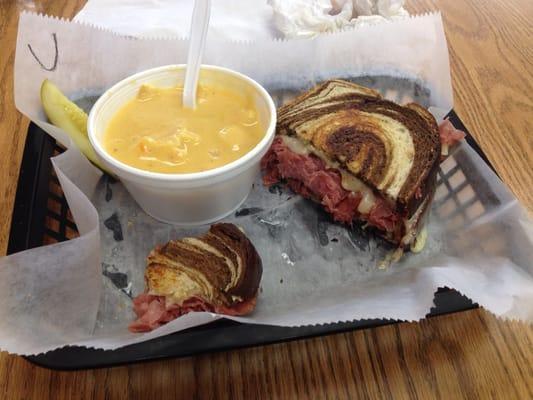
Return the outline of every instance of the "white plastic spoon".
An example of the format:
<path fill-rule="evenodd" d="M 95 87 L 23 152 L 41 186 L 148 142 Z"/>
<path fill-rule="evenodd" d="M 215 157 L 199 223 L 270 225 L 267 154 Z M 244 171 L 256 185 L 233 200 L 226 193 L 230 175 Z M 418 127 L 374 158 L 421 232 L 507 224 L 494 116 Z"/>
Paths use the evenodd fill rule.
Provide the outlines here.
<path fill-rule="evenodd" d="M 204 51 L 209 22 L 211 5 L 211 0 L 195 0 L 191 24 L 189 39 L 189 44 L 183 96 L 183 106 L 187 108 L 196 109 L 196 97 L 201 61 Z"/>

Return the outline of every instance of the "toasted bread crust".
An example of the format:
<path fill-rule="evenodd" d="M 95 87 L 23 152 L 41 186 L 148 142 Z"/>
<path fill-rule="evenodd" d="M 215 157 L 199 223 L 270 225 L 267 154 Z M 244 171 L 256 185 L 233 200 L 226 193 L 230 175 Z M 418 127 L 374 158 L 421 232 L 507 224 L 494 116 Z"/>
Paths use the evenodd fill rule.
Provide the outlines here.
<path fill-rule="evenodd" d="M 237 226 L 227 223 L 219 223 L 212 226 L 208 234 L 216 236 L 222 240 L 228 248 L 233 249 L 240 257 L 242 261 L 242 269 L 238 276 L 234 285 L 228 290 L 228 294 L 245 298 L 250 298 L 256 295 L 262 274 L 262 262 L 260 257 L 255 248 L 248 238 Z"/>

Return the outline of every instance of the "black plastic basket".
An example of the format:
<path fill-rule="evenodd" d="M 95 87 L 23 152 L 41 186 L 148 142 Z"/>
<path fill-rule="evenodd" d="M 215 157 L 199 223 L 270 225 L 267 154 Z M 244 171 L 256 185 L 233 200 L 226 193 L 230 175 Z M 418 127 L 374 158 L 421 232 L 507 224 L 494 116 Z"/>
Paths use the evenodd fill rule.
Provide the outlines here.
<path fill-rule="evenodd" d="M 224 350 L 262 345 L 395 323 L 396 321 L 373 319 L 316 326 L 292 328 L 261 325 L 243 324 L 228 320 L 219 320 L 209 324 L 179 332 L 152 340 L 111 351 L 96 350 L 79 347 L 67 347 L 36 356 L 26 357 L 30 361 L 48 368 L 68 370 L 111 366 L 120 364 L 174 357 L 179 357 Z M 26 142 L 18 185 L 8 248 L 8 254 L 51 243 L 67 240 L 77 235 L 76 227 L 50 162 L 50 157 L 63 151 L 52 138 L 35 125 L 31 123 Z M 460 169 L 458 165 L 447 171 L 439 171 L 439 185 L 445 189 L 445 193 L 435 201 L 445 203 L 450 200 L 454 203 L 453 213 L 460 218 L 468 219 L 472 207 L 482 207 L 483 199 L 476 195 L 466 200 L 461 199 L 460 193 L 472 181 L 469 169 Z M 435 306 L 427 316 L 433 316 L 475 308 L 476 304 L 453 290 L 442 288 L 435 293 Z M 454 126 L 467 132 L 457 115 L 452 111 L 449 117 Z M 490 164 L 472 137 L 467 133 L 466 141 Z"/>

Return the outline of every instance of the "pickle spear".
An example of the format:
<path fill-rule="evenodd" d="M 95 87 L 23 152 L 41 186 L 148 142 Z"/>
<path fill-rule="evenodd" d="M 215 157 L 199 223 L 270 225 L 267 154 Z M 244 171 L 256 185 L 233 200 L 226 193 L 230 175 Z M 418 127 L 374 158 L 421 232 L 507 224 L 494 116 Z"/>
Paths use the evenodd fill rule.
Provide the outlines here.
<path fill-rule="evenodd" d="M 100 162 L 88 138 L 87 129 L 87 121 L 88 117 L 86 113 L 74 103 L 67 98 L 53 83 L 48 80 L 44 80 L 42 84 L 40 93 L 42 105 L 49 120 L 52 124 L 64 130 L 70 137 L 78 148 L 92 163 L 103 171 L 110 174 Z"/>

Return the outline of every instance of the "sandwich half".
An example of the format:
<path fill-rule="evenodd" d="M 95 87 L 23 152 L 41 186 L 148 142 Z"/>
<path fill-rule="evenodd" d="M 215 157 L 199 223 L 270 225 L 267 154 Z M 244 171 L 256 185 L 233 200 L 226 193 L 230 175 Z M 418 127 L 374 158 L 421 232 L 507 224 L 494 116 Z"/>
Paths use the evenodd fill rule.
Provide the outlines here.
<path fill-rule="evenodd" d="M 254 310 L 262 272 L 262 262 L 254 246 L 246 236 L 237 226 L 227 223 L 213 224 L 207 233 L 199 237 L 191 237 L 171 241 L 152 250 L 147 259 L 147 266 L 145 272 L 146 291 L 133 300 L 134 310 L 138 319 L 129 326 L 131 332 L 143 332 L 152 330 L 190 311 L 205 311 L 231 315 L 245 315 Z"/>
<path fill-rule="evenodd" d="M 319 203 L 329 212 L 336 221 L 349 224 L 360 220 L 387 240 L 402 249 L 412 247 L 434 193 L 441 152 L 439 128 L 433 116 L 423 106 L 413 103 L 402 106 L 384 99 L 378 92 L 353 83 L 340 80 L 330 80 L 295 99 L 278 110 L 277 135 L 271 148 L 262 160 L 263 180 L 267 186 L 281 181 L 286 182 L 293 191 Z"/>

